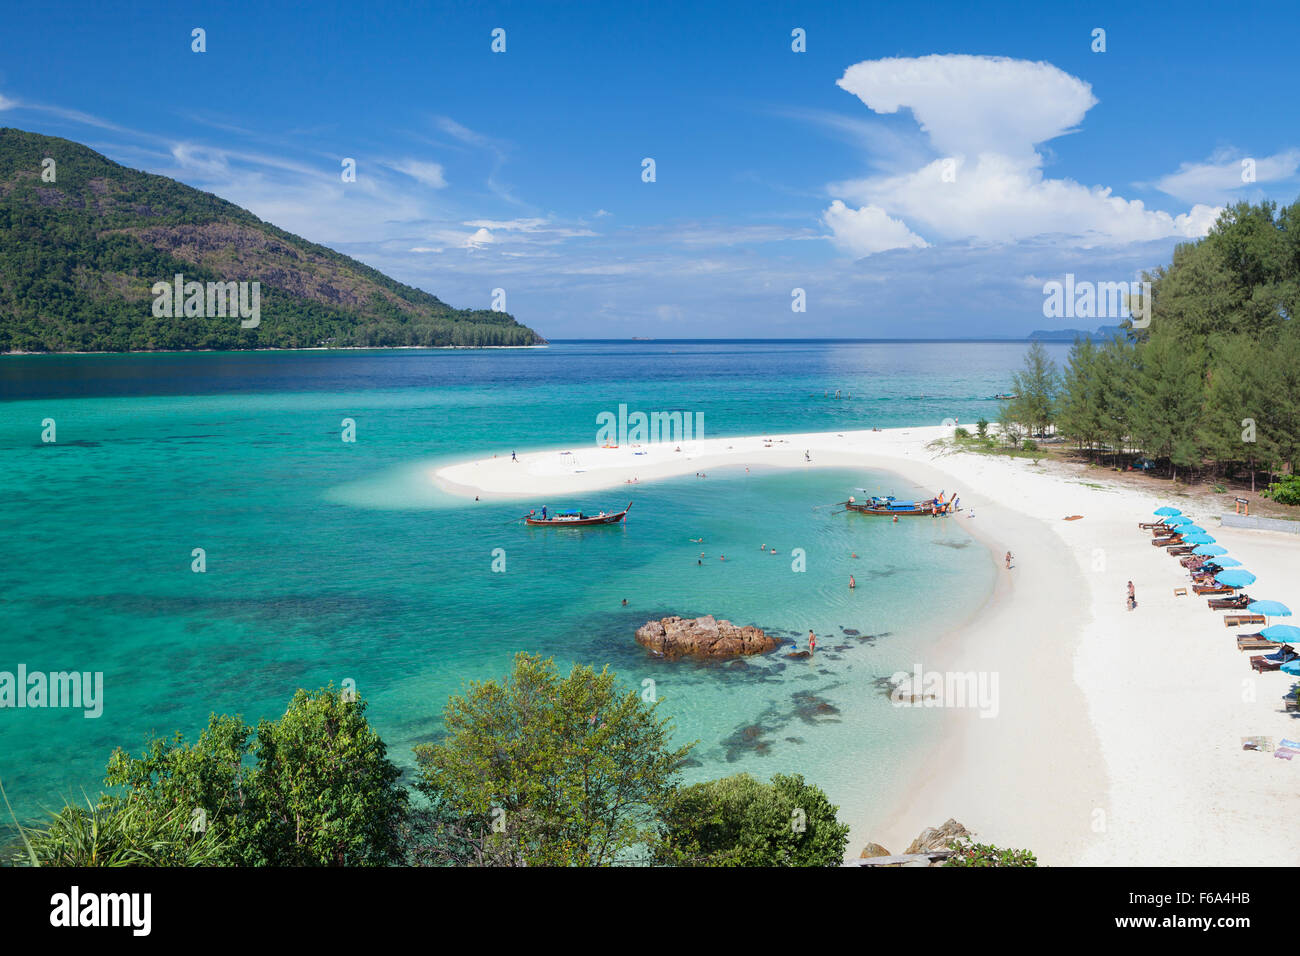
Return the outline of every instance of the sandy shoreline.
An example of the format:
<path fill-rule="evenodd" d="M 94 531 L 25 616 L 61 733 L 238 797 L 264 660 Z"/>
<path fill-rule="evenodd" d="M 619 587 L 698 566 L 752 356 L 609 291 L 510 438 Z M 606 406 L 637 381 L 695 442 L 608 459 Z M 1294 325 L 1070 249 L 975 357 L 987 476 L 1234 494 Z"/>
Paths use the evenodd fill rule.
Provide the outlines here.
<path fill-rule="evenodd" d="M 927 444 L 952 432 L 947 426 L 728 438 L 605 449 L 579 446 L 444 465 L 430 476 L 446 492 L 489 499 L 533 499 L 602 491 L 600 507 L 623 506 L 622 491 L 659 479 L 731 466 L 792 468 L 856 467 L 897 472 L 923 487 L 955 489 L 968 512 L 953 518 L 998 556 L 1011 549 L 1017 560 L 1009 573 L 998 560 L 999 583 L 987 606 L 960 628 L 936 641 L 924 670 L 997 674 L 999 713 L 987 720 L 974 709 L 948 709 L 941 746 L 899 770 L 898 802 L 852 823 L 851 856 L 870 840 L 900 853 L 921 830 L 955 816 L 985 842 L 1031 849 L 1048 865 L 1291 865 L 1300 851 L 1300 837 L 1278 824 L 1297 803 L 1299 765 L 1240 748 L 1243 735 L 1300 738 L 1300 722 L 1283 712 L 1280 699 L 1295 679 L 1281 673 L 1254 674 L 1220 615 L 1207 609 L 1202 598 L 1173 596 L 1173 588 L 1189 585 L 1184 570 L 1135 527 L 1163 500 L 1103 478 L 1107 471 L 931 449 Z M 1249 593 L 1294 605 L 1291 583 L 1300 579 L 1300 536 L 1219 528 L 1217 516 L 1183 506 L 1259 578 Z M 1140 606 L 1128 612 L 1123 591 L 1131 578 Z"/>

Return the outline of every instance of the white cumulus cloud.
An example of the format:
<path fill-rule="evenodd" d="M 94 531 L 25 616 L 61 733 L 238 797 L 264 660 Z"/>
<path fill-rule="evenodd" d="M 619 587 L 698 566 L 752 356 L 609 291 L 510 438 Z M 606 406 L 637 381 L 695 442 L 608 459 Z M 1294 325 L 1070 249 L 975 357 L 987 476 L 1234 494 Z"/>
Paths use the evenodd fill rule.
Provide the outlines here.
<path fill-rule="evenodd" d="M 859 257 L 898 248 L 921 248 L 929 245 L 921 237 L 911 232 L 904 223 L 891 217 L 882 209 L 872 204 L 853 210 L 837 198 L 823 214 L 822 221 L 832 232 L 837 244 L 854 255 Z"/>
<path fill-rule="evenodd" d="M 1219 209 L 1200 203 L 1181 215 L 1147 208 L 1143 202 L 1113 195 L 1111 188 L 1044 176 L 1039 144 L 1074 131 L 1096 100 L 1089 85 L 1048 63 L 969 55 L 935 55 L 912 59 L 892 58 L 854 64 L 837 83 L 877 113 L 890 114 L 908 108 L 940 158 L 913 170 L 889 175 L 876 175 L 830 186 L 831 193 L 840 197 L 822 216 L 837 243 L 862 255 L 891 248 L 927 245 L 923 238 L 1007 243 L 1049 234 L 1082 246 L 1204 235 Z M 843 201 L 860 204 L 855 211 Z"/>

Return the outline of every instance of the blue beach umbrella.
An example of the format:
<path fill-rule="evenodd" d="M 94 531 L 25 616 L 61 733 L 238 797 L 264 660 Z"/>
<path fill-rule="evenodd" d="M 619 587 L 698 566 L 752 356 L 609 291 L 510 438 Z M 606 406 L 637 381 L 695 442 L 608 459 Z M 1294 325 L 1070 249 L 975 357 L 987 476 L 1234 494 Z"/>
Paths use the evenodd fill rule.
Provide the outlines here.
<path fill-rule="evenodd" d="M 1177 533 L 1185 536 L 1191 534 L 1201 534 L 1206 533 L 1206 529 L 1200 526 L 1189 523 L 1178 527 Z"/>
<path fill-rule="evenodd" d="M 1252 613 L 1265 615 L 1267 617 L 1277 616 L 1282 617 L 1291 616 L 1292 613 L 1288 607 L 1280 602 L 1269 600 L 1261 600 L 1252 602 L 1247 606 L 1246 610 Z"/>
<path fill-rule="evenodd" d="M 1215 559 L 1212 563 L 1223 569 L 1241 566 L 1241 562 L 1235 558 L 1224 556 Z"/>
<path fill-rule="evenodd" d="M 1224 585 L 1236 588 L 1247 586 L 1255 582 L 1257 578 L 1253 573 L 1240 569 L 1233 569 L 1218 572 L 1215 576 L 1215 580 Z"/>
<path fill-rule="evenodd" d="M 1202 533 L 1192 533 L 1194 534 L 1184 535 L 1182 540 L 1184 544 L 1201 545 L 1211 544 L 1215 543 L 1215 539 L 1210 535 Z"/>
<path fill-rule="evenodd" d="M 1280 670 L 1286 673 L 1294 675 L 1300 674 L 1300 660 L 1295 660 L 1281 665 Z"/>
<path fill-rule="evenodd" d="M 1193 551 L 1193 554 L 1204 556 L 1216 556 L 1227 554 L 1227 549 L 1216 544 L 1205 544 L 1197 546 Z"/>
<path fill-rule="evenodd" d="M 1191 519 L 1185 516 L 1180 516 L 1176 517 L 1170 518 L 1163 522 L 1166 527 L 1179 527 L 1184 525 L 1188 525 L 1192 523 Z"/>
<path fill-rule="evenodd" d="M 1178 509 L 1166 506 L 1154 510 L 1154 514 L 1157 516 L 1178 516 L 1183 513 Z"/>
<path fill-rule="evenodd" d="M 1289 625 L 1280 624 L 1266 627 L 1260 631 L 1260 635 L 1268 640 L 1291 643 L 1300 642 L 1300 627 Z"/>

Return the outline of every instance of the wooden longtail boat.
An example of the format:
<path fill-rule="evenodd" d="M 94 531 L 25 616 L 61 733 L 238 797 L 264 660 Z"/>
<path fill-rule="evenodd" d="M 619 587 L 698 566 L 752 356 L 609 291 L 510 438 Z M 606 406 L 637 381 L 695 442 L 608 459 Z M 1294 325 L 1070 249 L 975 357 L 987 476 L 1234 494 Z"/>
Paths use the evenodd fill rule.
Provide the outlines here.
<path fill-rule="evenodd" d="M 596 515 L 587 515 L 580 511 L 560 512 L 546 518 L 536 517 L 532 511 L 524 517 L 527 524 L 531 526 L 564 527 L 573 527 L 616 524 L 623 521 L 632 504 L 630 501 L 628 506 L 620 512 L 609 514 L 602 512 Z"/>
<path fill-rule="evenodd" d="M 935 514 L 941 516 L 956 512 L 958 499 L 955 495 L 947 501 L 939 503 L 937 498 L 923 501 L 900 501 L 891 496 L 884 497 L 873 496 L 862 502 L 856 502 L 852 497 L 844 504 L 847 510 L 865 514 L 888 516 L 928 516 Z"/>

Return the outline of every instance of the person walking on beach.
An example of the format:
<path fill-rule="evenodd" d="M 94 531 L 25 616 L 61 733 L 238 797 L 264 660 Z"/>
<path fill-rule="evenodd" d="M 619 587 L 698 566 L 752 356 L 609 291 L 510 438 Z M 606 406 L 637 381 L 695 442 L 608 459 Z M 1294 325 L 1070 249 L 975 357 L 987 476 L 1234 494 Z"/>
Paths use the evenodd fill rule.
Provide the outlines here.
<path fill-rule="evenodd" d="M 1135 588 L 1133 583 L 1130 579 L 1127 586 L 1128 598 L 1128 608 L 1130 611 L 1136 608 Z"/>
<path fill-rule="evenodd" d="M 515 451 L 512 451 L 512 460 L 513 462 L 517 462 L 517 458 L 516 453 Z"/>
<path fill-rule="evenodd" d="M 1008 570 L 1012 568 L 1012 555 L 1010 551 L 1007 551 L 1005 558 L 1005 565 Z"/>

